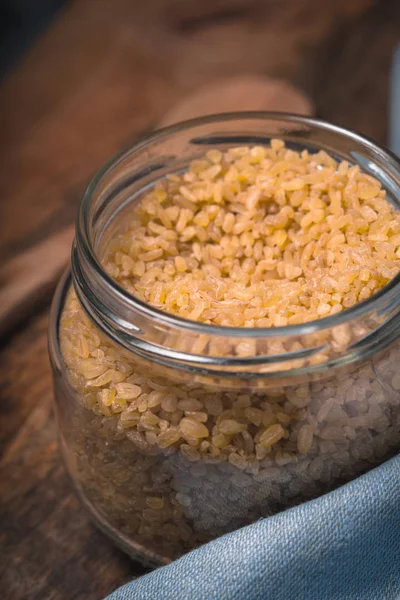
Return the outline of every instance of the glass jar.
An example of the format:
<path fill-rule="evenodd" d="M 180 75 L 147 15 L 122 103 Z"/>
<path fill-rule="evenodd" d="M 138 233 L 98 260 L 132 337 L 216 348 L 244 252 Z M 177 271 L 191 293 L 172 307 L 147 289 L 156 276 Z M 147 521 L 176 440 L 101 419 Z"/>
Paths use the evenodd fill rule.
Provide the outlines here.
<path fill-rule="evenodd" d="M 185 170 L 191 160 L 210 150 L 249 144 L 266 145 L 273 137 L 284 140 L 288 148 L 313 152 L 323 149 L 336 159 L 348 161 L 379 180 L 386 190 L 388 200 L 398 206 L 400 198 L 400 165 L 398 159 L 376 144 L 352 132 L 313 119 L 273 113 L 241 113 L 202 118 L 166 128 L 147 137 L 106 165 L 89 185 L 80 205 L 72 254 L 72 269 L 61 280 L 53 303 L 50 332 L 50 355 L 53 368 L 57 418 L 64 461 L 79 495 L 99 526 L 132 556 L 150 565 L 164 564 L 188 550 L 215 537 L 326 492 L 372 468 L 400 450 L 399 295 L 400 275 L 372 297 L 335 315 L 303 324 L 266 329 L 222 327 L 189 321 L 157 310 L 124 291 L 100 266 L 103 249 L 124 218 L 125 211 L 162 177 Z M 78 357 L 105 356 L 119 382 L 128 377 L 142 394 L 135 400 L 141 415 L 121 424 L 120 415 L 94 410 L 87 388 L 69 369 L 60 347 L 62 313 L 72 286 L 75 292 L 72 315 L 81 315 L 71 347 Z M 174 426 L 187 416 L 185 440 L 165 426 L 167 411 Z M 224 418 L 224 434 L 214 438 L 212 452 L 208 438 Z M 80 326 L 90 332 L 89 347 L 79 337 Z M 101 392 L 101 380 L 91 384 L 94 394 Z"/>

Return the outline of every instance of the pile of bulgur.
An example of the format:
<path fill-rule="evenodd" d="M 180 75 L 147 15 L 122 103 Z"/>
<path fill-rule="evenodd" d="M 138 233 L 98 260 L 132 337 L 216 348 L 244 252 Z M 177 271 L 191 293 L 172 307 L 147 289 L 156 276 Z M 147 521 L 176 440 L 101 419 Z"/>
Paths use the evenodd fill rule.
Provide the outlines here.
<path fill-rule="evenodd" d="M 378 181 L 345 162 L 338 164 L 324 152 L 313 154 L 288 150 L 282 141 L 272 140 L 270 147 L 237 147 L 226 151 L 210 150 L 205 157 L 192 162 L 186 173 L 170 175 L 155 186 L 130 212 L 118 234 L 109 242 L 102 261 L 105 269 L 130 293 L 164 311 L 189 319 L 220 326 L 269 327 L 295 324 L 335 314 L 369 297 L 389 282 L 400 270 L 400 216 L 386 199 Z M 332 480 L 362 457 L 357 445 L 373 447 L 371 465 L 386 452 L 385 434 L 392 449 L 398 441 L 391 420 L 398 419 L 397 403 L 400 380 L 390 359 L 391 400 L 369 363 L 324 381 L 255 392 L 209 387 L 189 382 L 178 384 L 167 377 L 151 376 L 134 355 L 114 345 L 88 320 L 73 291 L 69 293 L 60 321 L 60 345 L 73 385 L 93 419 L 86 435 L 96 437 L 101 450 L 94 454 L 90 469 L 93 481 L 100 475 L 110 441 L 129 440 L 137 452 L 135 466 L 140 469 L 140 457 L 164 456 L 172 466 L 171 451 L 187 462 L 189 474 L 196 464 L 195 482 L 204 475 L 199 464 L 225 468 L 229 480 L 240 475 L 252 482 L 279 481 L 278 470 L 290 464 L 307 488 L 312 489 L 312 466 L 315 462 L 333 470 Z M 135 512 L 135 531 L 147 531 L 148 540 L 154 530 L 136 523 L 143 522 L 143 510 L 171 518 L 176 506 L 180 505 L 192 527 L 197 518 L 190 513 L 190 499 L 174 486 L 144 495 L 143 507 Z M 114 452 L 113 458 L 122 470 L 127 461 Z M 141 494 L 126 483 L 125 495 Z M 93 442 L 81 444 L 80 455 L 86 453 Z M 109 422 L 106 445 L 100 431 Z M 183 516 L 178 510 L 177 524 L 178 538 Z M 114 502 L 109 491 L 105 504 Z M 188 547 L 199 541 L 195 535 Z M 298 494 L 302 487 L 292 484 Z"/>
<path fill-rule="evenodd" d="M 286 149 L 283 141 L 273 140 L 270 147 L 233 148 L 223 153 L 211 149 L 203 159 L 193 161 L 188 171 L 180 175 L 171 175 L 157 185 L 131 213 L 125 230 L 110 243 L 103 265 L 121 285 L 136 296 L 160 309 L 188 319 L 216 325 L 255 327 L 268 327 L 295 324 L 334 314 L 367 298 L 399 273 L 400 243 L 400 217 L 387 201 L 378 181 L 343 162 L 338 164 L 324 152 L 312 155 L 305 151 L 300 153 Z"/>

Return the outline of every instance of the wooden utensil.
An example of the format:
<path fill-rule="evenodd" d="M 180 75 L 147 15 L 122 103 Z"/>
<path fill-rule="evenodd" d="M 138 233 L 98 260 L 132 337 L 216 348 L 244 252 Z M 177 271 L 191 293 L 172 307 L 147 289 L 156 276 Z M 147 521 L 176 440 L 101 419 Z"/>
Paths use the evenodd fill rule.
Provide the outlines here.
<path fill-rule="evenodd" d="M 211 82 L 199 88 L 185 98 L 163 117 L 160 124 L 162 126 L 212 113 L 217 113 L 241 111 L 274 111 L 295 113 L 305 115 L 310 115 L 314 114 L 314 108 L 310 100 L 303 93 L 287 82 L 258 76 L 238 76 Z"/>
<path fill-rule="evenodd" d="M 68 263 L 74 234 L 74 226 L 70 225 L 24 251 L 0 268 L 0 336 L 3 336 L 33 313 L 38 306 L 49 302 L 59 276 Z M 312 102 L 301 92 L 286 82 L 255 76 L 240 76 L 221 80 L 203 86 L 186 97 L 162 119 L 160 125 L 164 126 L 179 121 L 212 113 L 249 110 L 271 110 L 304 114 L 313 114 Z"/>

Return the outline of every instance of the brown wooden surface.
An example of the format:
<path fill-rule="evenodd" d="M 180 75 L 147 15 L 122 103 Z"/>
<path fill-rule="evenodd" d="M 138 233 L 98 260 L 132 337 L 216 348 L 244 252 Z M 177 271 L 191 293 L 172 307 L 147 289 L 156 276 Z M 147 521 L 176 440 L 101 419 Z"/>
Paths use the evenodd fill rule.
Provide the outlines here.
<path fill-rule="evenodd" d="M 317 0 L 202 0 L 148 0 L 139 3 L 128 0 L 76 0 L 60 15 L 17 68 L 0 86 L 0 259 L 3 266 L 17 254 L 72 222 L 79 198 L 89 178 L 103 162 L 145 130 L 152 128 L 183 94 L 222 76 L 242 74 L 266 74 L 287 80 L 310 94 L 318 116 L 361 131 L 384 143 L 387 129 L 388 76 L 393 49 L 400 32 L 400 3 L 396 0 L 368 0 L 324 2 Z M 125 557 L 94 529 L 71 491 L 59 457 L 56 432 L 51 408 L 52 394 L 46 343 L 49 296 L 44 296 L 42 309 L 4 340 L 0 354 L 1 423 L 0 504 L 0 597 L 5 599 L 60 600 L 80 599 L 97 600 L 143 570 Z"/>
<path fill-rule="evenodd" d="M 71 248 L 75 232 L 74 222 L 51 233 L 4 262 L 0 267 L 0 339 L 5 337 L 11 330 L 33 314 L 44 298 L 48 298 L 53 293 L 58 280 L 70 261 Z M 257 111 L 283 111 L 312 116 L 314 108 L 309 98 L 294 86 L 285 81 L 265 76 L 247 75 L 238 75 L 231 77 L 221 77 L 217 83 L 205 83 L 189 94 L 183 95 L 168 113 L 164 115 L 158 125 L 163 127 L 181 121 L 198 117 L 212 112 Z"/>

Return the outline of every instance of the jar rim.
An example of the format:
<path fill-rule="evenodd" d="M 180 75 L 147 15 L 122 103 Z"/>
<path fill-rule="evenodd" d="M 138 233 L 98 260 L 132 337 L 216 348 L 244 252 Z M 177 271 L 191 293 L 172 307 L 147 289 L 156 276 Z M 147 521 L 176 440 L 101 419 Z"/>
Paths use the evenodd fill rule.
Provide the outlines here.
<path fill-rule="evenodd" d="M 92 199 L 106 175 L 129 156 L 168 136 L 202 125 L 224 123 L 239 120 L 243 121 L 256 119 L 268 121 L 286 122 L 288 124 L 302 125 L 339 135 L 365 147 L 378 155 L 381 161 L 390 166 L 390 175 L 394 177 L 400 200 L 400 160 L 396 155 L 366 136 L 316 118 L 287 113 L 260 111 L 247 111 L 215 114 L 183 121 L 157 130 L 142 137 L 137 142 L 113 157 L 98 171 L 86 189 L 79 207 L 76 223 L 76 243 L 88 262 L 95 271 L 100 273 L 110 291 L 137 311 L 166 325 L 198 333 L 248 339 L 265 337 L 294 336 L 301 336 L 345 324 L 362 317 L 374 310 L 379 311 L 388 300 L 400 295 L 400 272 L 389 283 L 367 299 L 341 311 L 333 315 L 298 324 L 273 327 L 237 327 L 208 324 L 190 320 L 161 310 L 139 299 L 122 287 L 104 270 L 91 242 L 90 227 L 90 208 Z M 382 178 L 387 177 L 387 173 L 382 173 Z"/>

